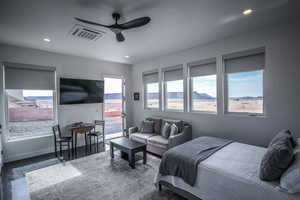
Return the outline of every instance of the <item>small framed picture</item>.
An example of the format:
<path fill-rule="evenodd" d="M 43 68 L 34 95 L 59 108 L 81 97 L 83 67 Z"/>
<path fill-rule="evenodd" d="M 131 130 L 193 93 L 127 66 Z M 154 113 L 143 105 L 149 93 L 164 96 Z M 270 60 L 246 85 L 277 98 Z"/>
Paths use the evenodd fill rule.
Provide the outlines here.
<path fill-rule="evenodd" d="M 134 92 L 133 97 L 134 95 L 134 101 L 139 101 L 140 97 L 140 93 L 138 92 Z"/>

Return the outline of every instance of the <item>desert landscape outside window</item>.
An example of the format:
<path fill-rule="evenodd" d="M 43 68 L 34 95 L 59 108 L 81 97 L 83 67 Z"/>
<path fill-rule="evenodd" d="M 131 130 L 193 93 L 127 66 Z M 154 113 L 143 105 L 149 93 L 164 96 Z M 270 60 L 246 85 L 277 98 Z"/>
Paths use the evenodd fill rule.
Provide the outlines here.
<path fill-rule="evenodd" d="M 53 90 L 33 90 L 11 89 L 6 90 L 7 97 L 8 115 L 7 114 L 8 119 L 9 135 L 9 139 L 14 139 L 26 137 L 31 137 L 51 134 L 51 127 L 53 126 L 55 117 L 54 115 Z"/>
<path fill-rule="evenodd" d="M 154 109 L 158 109 L 159 107 L 159 83 L 147 83 L 146 86 L 146 108 Z"/>
<path fill-rule="evenodd" d="M 256 71 L 246 72 L 234 73 L 230 73 L 227 75 L 228 85 L 228 112 L 241 113 L 253 113 L 262 114 L 264 113 L 263 108 L 263 70 L 258 70 Z"/>
<path fill-rule="evenodd" d="M 173 81 L 166 81 L 165 84 L 165 96 L 166 100 L 165 101 L 167 110 L 178 110 L 183 111 L 184 107 L 184 96 L 183 89 L 184 91 L 183 84 L 183 80 L 175 80 Z"/>
<path fill-rule="evenodd" d="M 191 80 L 192 101 L 191 102 L 192 107 L 192 111 L 216 112 L 217 112 L 216 85 L 216 75 L 209 75 L 207 76 L 202 76 L 192 77 Z"/>

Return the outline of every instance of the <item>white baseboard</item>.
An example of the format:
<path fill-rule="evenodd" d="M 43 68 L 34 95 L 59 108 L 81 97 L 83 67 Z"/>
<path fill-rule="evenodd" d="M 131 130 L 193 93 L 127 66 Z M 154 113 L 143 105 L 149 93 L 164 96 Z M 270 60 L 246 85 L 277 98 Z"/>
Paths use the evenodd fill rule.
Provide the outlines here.
<path fill-rule="evenodd" d="M 53 152 L 53 148 L 45 148 L 47 149 L 38 150 L 40 151 L 31 152 L 27 152 L 16 155 L 10 156 L 4 159 L 4 163 L 6 163 L 10 162 L 24 159 L 37 156 L 50 153 Z"/>
<path fill-rule="evenodd" d="M 6 163 L 19 160 L 25 159 L 38 156 L 50 153 L 53 153 L 54 151 L 54 147 L 50 147 L 50 148 L 43 149 L 38 151 L 31 152 L 27 152 L 15 155 L 9 156 L 5 158 L 4 159 L 4 163 Z M 83 144 L 81 144 L 77 146 L 77 148 L 85 145 Z"/>

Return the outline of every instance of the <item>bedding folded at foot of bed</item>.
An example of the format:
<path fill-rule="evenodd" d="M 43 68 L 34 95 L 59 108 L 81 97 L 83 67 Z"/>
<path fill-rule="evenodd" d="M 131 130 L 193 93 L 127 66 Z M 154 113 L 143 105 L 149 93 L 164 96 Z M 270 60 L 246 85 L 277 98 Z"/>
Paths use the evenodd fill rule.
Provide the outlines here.
<path fill-rule="evenodd" d="M 192 186 L 194 185 L 197 175 L 198 168 L 198 164 L 216 152 L 232 142 L 231 140 L 213 137 L 200 137 L 193 140 L 180 145 L 173 148 L 164 153 L 160 164 L 159 173 L 164 176 L 169 175 L 179 177 L 183 179 L 187 183 Z"/>

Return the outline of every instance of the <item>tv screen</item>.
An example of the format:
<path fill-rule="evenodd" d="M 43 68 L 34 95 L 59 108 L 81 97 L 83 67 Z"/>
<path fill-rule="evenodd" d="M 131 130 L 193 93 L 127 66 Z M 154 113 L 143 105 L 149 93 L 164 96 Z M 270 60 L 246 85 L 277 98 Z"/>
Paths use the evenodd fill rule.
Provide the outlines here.
<path fill-rule="evenodd" d="M 77 79 L 61 78 L 60 81 L 60 104 L 75 104 L 96 103 L 103 103 L 104 89 L 104 81 L 100 80 L 87 80 Z"/>

